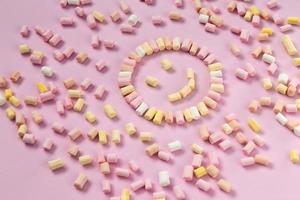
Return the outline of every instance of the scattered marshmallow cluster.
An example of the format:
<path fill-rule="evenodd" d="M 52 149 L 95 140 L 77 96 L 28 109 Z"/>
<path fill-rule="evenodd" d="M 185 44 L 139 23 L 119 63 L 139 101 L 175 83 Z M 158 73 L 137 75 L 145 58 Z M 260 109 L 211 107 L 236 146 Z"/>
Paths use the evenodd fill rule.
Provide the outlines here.
<path fill-rule="evenodd" d="M 223 66 L 206 46 L 200 47 L 190 39 L 172 38 L 167 36 L 144 42 L 134 50 L 122 61 L 117 83 L 123 97 L 138 115 L 157 125 L 162 125 L 164 121 L 169 124 L 183 125 L 207 116 L 211 110 L 215 110 L 225 91 L 222 70 Z M 210 87 L 208 93 L 198 104 L 179 111 L 173 112 L 150 106 L 138 93 L 132 84 L 132 80 L 135 69 L 145 56 L 149 56 L 166 50 L 179 51 L 187 53 L 202 61 L 208 68 L 211 80 Z M 59 88 L 51 81 L 45 83 L 41 82 L 35 83 L 39 94 L 25 96 L 21 101 L 10 87 L 6 77 L 0 75 L 0 88 L 4 90 L 0 97 L 0 106 L 5 106 L 5 111 L 8 119 L 15 123 L 18 135 L 26 145 L 35 145 L 38 140 L 34 134 L 30 132 L 28 124 L 29 117 L 21 113 L 22 100 L 27 107 L 42 107 L 49 103 L 54 102 L 58 114 L 62 116 L 71 111 L 81 114 L 86 121 L 94 126 L 98 121 L 97 114 L 89 110 L 85 97 L 88 93 L 89 89 L 96 86 L 91 79 L 85 78 L 79 83 L 71 77 L 62 81 L 66 90 L 63 99 L 58 99 Z M 225 152 L 234 151 L 234 141 L 241 146 L 240 151 L 243 155 L 240 159 L 241 166 L 246 167 L 257 164 L 268 167 L 272 164 L 270 159 L 259 152 L 266 144 L 265 139 L 260 135 L 263 131 L 262 125 L 253 117 L 249 117 L 247 121 L 248 128 L 253 132 L 255 136 L 247 136 L 241 124 L 234 113 L 224 116 L 225 122 L 218 131 L 212 131 L 204 124 L 200 125 L 199 132 L 200 138 L 205 142 Z M 99 153 L 96 160 L 94 155 L 83 154 L 78 145 L 71 143 L 65 153 L 76 159 L 82 167 L 92 166 L 96 161 L 104 178 L 102 182 L 102 191 L 113 200 L 132 200 L 132 193 L 142 189 L 152 192 L 153 200 L 167 200 L 167 192 L 154 190 L 154 181 L 147 177 L 135 180 L 121 191 L 119 196 L 112 197 L 113 186 L 108 177 L 113 174 L 117 177 L 130 180 L 142 171 L 142 167 L 134 160 L 123 161 L 116 153 Z M 207 177 L 211 178 L 222 191 L 229 193 L 233 190 L 231 184 L 221 174 L 220 161 L 215 151 L 209 152 L 197 143 L 193 143 L 190 148 L 194 154 L 191 163 L 183 166 L 182 178 L 187 182 L 194 182 L 196 187 L 205 192 L 212 190 L 212 186 Z M 256 28 L 260 28 L 263 20 L 270 21 L 279 26 L 280 31 L 285 34 L 281 37 L 282 45 L 296 67 L 300 67 L 300 58 L 295 44 L 292 39 L 287 33 L 300 24 L 300 17 L 289 16 L 286 20 L 279 15 L 271 15 L 269 10 L 260 9 L 254 5 L 248 6 L 249 0 L 241 2 L 230 1 L 226 10 L 231 13 L 236 13 Z M 257 113 L 264 108 L 272 108 L 276 120 L 281 125 L 287 128 L 300 138 L 300 121 L 288 118 L 286 114 L 294 114 L 300 111 L 300 99 L 295 99 L 294 103 L 287 103 L 280 99 L 274 100 L 266 95 L 251 101 L 248 106 L 248 110 L 253 114 Z M 169 142 L 166 149 L 155 140 L 155 134 L 149 131 L 138 131 L 135 124 L 128 122 L 125 126 L 125 132 L 131 137 L 137 136 L 142 143 L 146 144 L 145 153 L 150 158 L 157 157 L 161 162 L 170 163 L 174 160 L 174 153 L 183 150 L 183 141 L 177 140 Z M 59 34 L 36 25 L 33 30 L 44 42 L 57 49 L 53 51 L 53 58 L 60 62 L 68 60 L 74 55 L 76 60 L 79 64 L 86 64 L 91 59 L 87 53 L 82 51 L 75 52 L 74 48 L 69 47 L 62 50 L 58 50 L 64 43 L 63 39 Z M 98 10 L 87 13 L 83 6 L 93 4 L 92 0 L 60 0 L 61 8 L 73 7 L 77 17 L 85 20 L 87 25 L 90 29 L 95 30 L 106 22 L 108 17 Z M 119 6 L 121 11 L 115 10 L 109 14 L 110 21 L 120 26 L 120 31 L 125 34 L 134 34 L 141 20 L 138 16 L 134 14 L 125 0 L 119 0 Z M 199 23 L 204 25 L 206 31 L 210 33 L 216 33 L 218 28 L 224 27 L 224 21 L 219 15 L 221 10 L 214 6 L 208 7 L 200 0 L 194 0 L 193 4 L 198 14 Z M 276 86 L 269 77 L 262 78 L 262 86 L 267 91 L 275 90 L 279 94 L 292 98 L 300 94 L 299 81 L 291 79 L 286 73 L 280 72 L 278 76 Z M 18 49 L 21 55 L 28 55 L 32 64 L 40 67 L 41 74 L 50 80 L 55 76 L 54 70 L 46 64 L 46 56 L 43 52 L 33 49 L 26 44 L 21 44 Z M 109 131 L 92 127 L 86 134 L 90 140 L 97 140 L 102 145 L 119 145 L 123 144 L 121 130 L 115 129 Z M 278 70 L 274 53 L 270 45 L 257 46 L 250 54 L 255 58 L 260 59 L 269 66 L 267 70 L 270 76 L 275 76 Z M 168 170 L 162 170 L 157 173 L 157 182 L 163 188 L 171 187 L 176 199 L 186 199 L 187 195 L 180 185 L 176 184 Z M 184 99 L 196 88 L 195 72 L 189 67 L 186 74 L 188 82 L 183 88 L 178 91 L 168 95 L 168 101 L 174 102 Z M 53 122 L 51 127 L 55 134 L 66 134 L 73 143 L 86 135 L 80 127 L 67 128 L 59 122 Z M 247 61 L 244 66 L 237 68 L 234 73 L 237 78 L 245 81 L 249 79 L 257 78 L 256 68 Z M 90 44 L 92 48 L 99 49 L 102 43 L 105 48 L 112 50 L 116 48 L 116 43 L 112 40 L 100 40 L 98 35 L 92 35 Z M 252 36 L 249 30 L 231 26 L 230 31 L 234 34 L 238 35 L 242 43 L 250 43 Z M 74 187 L 78 190 L 84 190 L 90 179 L 82 171 L 74 180 Z M 119 116 L 114 106 L 106 102 L 103 106 L 103 113 L 109 120 L 116 120 Z M 268 27 L 263 27 L 256 38 L 260 42 L 268 41 L 274 35 L 272 29 Z M 39 110 L 34 110 L 29 114 L 33 122 L 39 126 L 46 124 L 46 119 Z M 48 166 L 51 171 L 59 170 L 65 167 L 65 161 L 59 157 L 48 161 Z M 76 21 L 72 16 L 62 16 L 58 19 L 62 27 L 75 27 Z M 174 22 L 182 22 L 184 18 L 178 10 L 168 11 L 168 18 Z M 103 100 L 107 91 L 104 85 L 100 85 L 95 88 L 94 97 L 98 100 Z M 23 78 L 20 71 L 15 71 L 8 77 L 13 84 L 20 84 Z M 42 148 L 50 153 L 56 142 L 47 137 L 42 144 Z M 298 152 L 295 148 L 289 151 L 289 157 L 292 163 L 296 164 L 300 162 Z M 145 83 L 151 87 L 159 87 L 159 80 L 152 76 L 146 76 Z M 230 50 L 235 57 L 241 57 L 241 50 L 238 45 L 232 42 L 229 46 Z M 159 15 L 154 15 L 151 19 L 154 26 L 160 26 L 164 24 L 164 18 Z M 161 61 L 161 65 L 164 70 L 169 71 L 173 68 L 172 62 L 166 58 Z M 22 25 L 20 35 L 25 38 L 29 37 L 32 30 L 26 25 Z M 108 66 L 104 60 L 100 59 L 95 64 L 96 70 L 103 71 Z M 277 0 L 271 0 L 265 5 L 271 10 L 279 7 Z M 178 8 L 183 8 L 184 0 L 174 0 L 174 5 Z M 155 0 L 143 0 L 146 5 L 155 5 Z M 121 23 L 124 19 L 123 14 L 127 16 L 126 22 Z"/>

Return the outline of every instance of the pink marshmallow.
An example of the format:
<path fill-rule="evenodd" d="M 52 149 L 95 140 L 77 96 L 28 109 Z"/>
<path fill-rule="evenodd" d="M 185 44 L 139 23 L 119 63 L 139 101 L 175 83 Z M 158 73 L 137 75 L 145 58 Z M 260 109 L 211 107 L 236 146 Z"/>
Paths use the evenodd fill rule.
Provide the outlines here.
<path fill-rule="evenodd" d="M 92 0 L 80 0 L 80 5 L 85 5 L 92 4 Z"/>
<path fill-rule="evenodd" d="M 152 23 L 155 25 L 162 25 L 163 24 L 163 20 L 161 16 L 152 16 Z"/>
<path fill-rule="evenodd" d="M 61 51 L 57 50 L 55 50 L 53 54 L 54 58 L 58 61 L 60 62 L 64 60 L 65 56 L 64 55 Z"/>
<path fill-rule="evenodd" d="M 252 19 L 252 23 L 254 27 L 259 27 L 261 23 L 261 19 L 259 15 L 254 15 Z"/>
<path fill-rule="evenodd" d="M 219 101 L 221 100 L 221 94 L 212 90 L 209 90 L 208 94 L 208 98 L 209 97 L 218 102 Z"/>
<path fill-rule="evenodd" d="M 130 184 L 130 188 L 131 188 L 133 192 L 134 190 L 134 192 L 144 187 L 145 185 L 145 181 L 143 180 L 140 180 L 136 181 Z"/>
<path fill-rule="evenodd" d="M 255 164 L 255 160 L 254 157 L 245 157 L 241 159 L 241 162 L 242 166 L 247 167 L 245 166 L 250 166 Z"/>
<path fill-rule="evenodd" d="M 111 153 L 106 155 L 106 159 L 108 163 L 114 163 L 114 164 L 118 162 L 118 156 L 116 155 L 117 154 Z"/>
<path fill-rule="evenodd" d="M 193 157 L 192 162 L 192 166 L 195 168 L 200 167 L 202 165 L 203 157 L 201 154 L 195 154 Z"/>
<path fill-rule="evenodd" d="M 96 90 L 94 94 L 97 100 L 98 99 L 102 99 L 104 95 L 104 94 L 106 91 L 105 87 L 103 86 L 105 85 L 99 85 Z"/>
<path fill-rule="evenodd" d="M 224 118 L 226 122 L 231 122 L 229 121 L 236 120 L 237 119 L 235 114 L 233 113 L 229 113 L 231 114 L 226 115 Z"/>
<path fill-rule="evenodd" d="M 68 97 L 67 96 L 64 100 L 64 107 L 68 110 L 72 109 L 73 108 L 73 104 L 72 100 Z"/>
<path fill-rule="evenodd" d="M 225 151 L 231 148 L 232 147 L 232 143 L 229 139 L 225 139 L 225 140 L 219 143 L 219 147 L 224 151 Z"/>
<path fill-rule="evenodd" d="M 190 39 L 187 39 L 183 40 L 181 47 L 181 50 L 185 52 L 188 52 L 190 49 L 192 45 L 192 40 Z"/>
<path fill-rule="evenodd" d="M 42 36 L 44 41 L 47 42 L 52 38 L 54 34 L 53 33 L 51 30 L 47 30 L 43 32 Z"/>
<path fill-rule="evenodd" d="M 74 25 L 74 21 L 72 17 L 61 17 L 60 20 L 60 24 L 63 26 L 73 26 Z"/>
<path fill-rule="evenodd" d="M 202 60 L 204 60 L 209 54 L 209 49 L 208 48 L 204 46 L 204 47 L 201 48 L 197 55 L 198 58 Z"/>
<path fill-rule="evenodd" d="M 211 186 L 210 183 L 202 179 L 198 179 L 197 183 L 196 181 L 196 186 L 200 189 L 206 192 L 209 192 L 207 191 L 211 190 Z"/>
<path fill-rule="evenodd" d="M 154 40 L 150 40 L 149 43 L 149 44 L 155 53 L 159 52 L 160 51 L 159 47 L 158 47 L 156 42 Z"/>
<path fill-rule="evenodd" d="M 104 42 L 103 40 L 104 47 L 108 49 L 114 49 L 116 46 L 115 42 L 111 40 L 105 40 Z"/>
<path fill-rule="evenodd" d="M 133 91 L 133 92 L 129 94 L 126 96 L 125 97 L 126 102 L 129 103 L 133 100 L 138 96 L 138 93 L 135 91 Z"/>
<path fill-rule="evenodd" d="M 54 94 L 58 94 L 59 93 L 59 89 L 57 87 L 53 82 L 49 82 L 49 90 Z"/>
<path fill-rule="evenodd" d="M 112 190 L 111 188 L 111 184 L 109 180 L 104 179 L 102 182 L 102 191 L 106 194 L 110 194 Z"/>
<path fill-rule="evenodd" d="M 34 31 L 35 29 L 35 31 L 38 35 L 43 36 L 43 35 L 45 31 L 42 27 L 38 26 L 35 26 Z"/>
<path fill-rule="evenodd" d="M 139 104 L 140 106 L 143 101 L 143 98 L 140 96 L 137 97 L 133 100 L 130 102 L 130 106 L 135 109 L 137 109 L 139 106 Z"/>
<path fill-rule="evenodd" d="M 53 141 L 51 139 L 47 138 L 44 142 L 43 145 L 43 149 L 46 151 L 50 151 L 52 149 L 53 145 Z"/>
<path fill-rule="evenodd" d="M 101 163 L 106 162 L 106 159 L 104 154 L 100 152 L 98 155 L 98 163 Z"/>
<path fill-rule="evenodd" d="M 212 33 L 215 33 L 217 29 L 216 25 L 210 23 L 206 23 L 205 26 L 205 31 Z"/>
<path fill-rule="evenodd" d="M 255 150 L 256 146 L 254 142 L 253 141 L 249 141 L 243 148 L 244 149 L 242 149 L 245 154 L 248 155 L 249 155 Z"/>
<path fill-rule="evenodd" d="M 177 8 L 179 8 L 183 7 L 183 0 L 175 0 L 174 3 Z"/>
<path fill-rule="evenodd" d="M 250 40 L 251 35 L 250 34 L 249 30 L 245 29 L 242 29 L 240 35 L 240 40 L 244 43 L 248 43 Z"/>
<path fill-rule="evenodd" d="M 176 185 L 173 187 L 174 196 L 175 194 L 176 199 L 181 200 L 186 199 L 186 196 L 184 192 L 180 186 Z"/>
<path fill-rule="evenodd" d="M 24 25 L 21 27 L 20 34 L 22 37 L 29 37 L 30 31 L 27 25 Z"/>
<path fill-rule="evenodd" d="M 60 134 L 64 133 L 65 129 L 63 125 L 59 123 L 55 122 L 52 124 L 52 130 L 56 133 Z"/>
<path fill-rule="evenodd" d="M 287 25 L 280 26 L 280 30 L 283 34 L 284 33 L 288 32 L 292 30 L 292 25 L 288 24 L 285 24 Z"/>
<path fill-rule="evenodd" d="M 297 113 L 298 109 L 297 110 L 297 105 L 295 104 L 286 104 L 285 107 L 285 111 L 288 113 Z"/>
<path fill-rule="evenodd" d="M 275 63 L 271 63 L 268 67 L 267 70 L 270 75 L 275 75 L 275 74 L 277 71 L 278 67 Z"/>
<path fill-rule="evenodd" d="M 134 172 L 139 172 L 140 170 L 140 168 L 138 164 L 137 164 L 135 160 L 130 160 L 128 163 L 130 169 Z"/>
<path fill-rule="evenodd" d="M 91 14 L 87 15 L 87 19 L 86 17 L 87 23 L 90 29 L 96 29 L 97 27 L 97 23 L 93 15 Z"/>
<path fill-rule="evenodd" d="M 60 0 L 60 5 L 62 8 L 66 8 L 68 4 L 67 0 Z"/>
<path fill-rule="evenodd" d="M 184 165 L 183 174 L 182 176 L 185 181 L 192 181 L 193 179 L 193 171 L 194 169 L 192 165 L 186 165 L 185 167 Z"/>
<path fill-rule="evenodd" d="M 54 34 L 50 39 L 49 41 L 48 41 L 50 45 L 56 47 L 59 43 L 63 41 L 61 37 L 62 36 L 57 35 L 59 34 Z"/>
<path fill-rule="evenodd" d="M 267 2 L 267 7 L 270 9 L 274 9 L 278 7 L 278 1 L 276 0 L 271 0 Z"/>
<path fill-rule="evenodd" d="M 231 32 L 237 35 L 240 35 L 241 31 L 242 30 L 238 27 L 234 26 L 233 25 L 230 29 Z"/>
<path fill-rule="evenodd" d="M 164 161 L 168 162 L 171 158 L 171 154 L 167 152 L 161 151 L 159 151 L 158 154 L 158 158 Z"/>
<path fill-rule="evenodd" d="M 174 117 L 173 112 L 172 112 L 168 111 L 170 112 L 165 112 L 164 118 L 165 118 L 166 123 L 171 124 L 174 122 Z"/>
<path fill-rule="evenodd" d="M 43 103 L 54 100 L 55 98 L 54 94 L 50 91 L 44 93 L 42 93 L 39 95 L 40 97 L 41 102 Z"/>
<path fill-rule="evenodd" d="M 84 79 L 81 83 L 80 86 L 83 90 L 87 90 L 91 87 L 93 86 L 92 81 L 88 78 Z"/>
<path fill-rule="evenodd" d="M 32 134 L 25 134 L 22 139 L 23 139 L 23 141 L 25 144 L 32 145 L 36 143 L 36 140 L 34 135 Z"/>
<path fill-rule="evenodd" d="M 64 105 L 62 101 L 56 101 L 56 108 L 57 112 L 61 115 L 64 115 L 65 114 Z"/>
<path fill-rule="evenodd" d="M 148 190 L 152 190 L 153 186 L 152 182 L 150 178 L 146 178 L 145 181 L 145 190 L 150 191 Z"/>
<path fill-rule="evenodd" d="M 213 54 L 209 54 L 204 60 L 204 64 L 209 65 L 215 62 L 216 60 L 216 56 Z"/>
<path fill-rule="evenodd" d="M 217 156 L 216 152 L 213 151 L 213 152 L 208 153 L 208 156 L 209 164 L 216 165 L 214 166 L 219 166 L 220 163 L 219 162 L 218 156 Z"/>
<path fill-rule="evenodd" d="M 224 138 L 224 137 L 223 133 L 219 132 L 214 132 L 216 133 L 212 133 L 209 137 L 209 141 L 211 144 L 215 144 L 222 141 Z"/>
<path fill-rule="evenodd" d="M 91 46 L 95 49 L 96 49 L 100 47 L 100 41 L 98 35 L 93 35 L 91 41 Z"/>
<path fill-rule="evenodd" d="M 245 64 L 245 69 L 251 77 L 257 76 L 256 75 L 256 70 L 252 64 L 248 63 Z"/>
<path fill-rule="evenodd" d="M 284 23 L 284 18 L 277 14 L 274 14 L 272 18 L 273 18 L 274 23 L 277 25 L 283 25 Z"/>
<path fill-rule="evenodd" d="M 131 174 L 129 170 L 124 168 L 116 168 L 115 171 L 116 175 L 120 177 L 127 178 L 129 178 Z"/>
<path fill-rule="evenodd" d="M 248 72 L 245 70 L 241 68 L 237 68 L 235 74 L 236 77 L 242 80 L 246 80 L 248 77 Z"/>
<path fill-rule="evenodd" d="M 253 141 L 257 146 L 262 147 L 265 145 L 265 140 L 260 136 L 256 134 L 253 139 Z"/>
<path fill-rule="evenodd" d="M 63 54 L 66 58 L 70 58 L 74 52 L 74 49 L 70 47 L 68 48 L 67 48 L 62 52 Z"/>
<path fill-rule="evenodd" d="M 78 7 L 75 8 L 75 13 L 78 17 L 82 17 L 86 16 L 86 14 L 83 8 L 78 6 Z"/>
<path fill-rule="evenodd" d="M 135 67 L 136 65 L 136 61 L 133 59 L 127 58 L 126 57 L 123 61 L 124 64 Z"/>
<path fill-rule="evenodd" d="M 245 6 L 241 3 L 237 3 L 237 7 L 236 5 L 238 15 L 243 16 L 245 15 L 246 11 L 247 11 Z"/>
<path fill-rule="evenodd" d="M 120 29 L 122 33 L 134 33 L 134 27 L 133 27 L 129 24 L 123 23 L 125 24 L 121 24 Z"/>
<path fill-rule="evenodd" d="M 185 124 L 184 115 L 183 117 L 183 112 L 181 111 L 177 111 L 176 110 L 175 115 L 176 124 L 180 125 L 184 125 Z"/>
<path fill-rule="evenodd" d="M 106 66 L 106 65 L 105 61 L 100 59 L 100 60 L 97 61 L 95 65 L 97 70 L 100 71 L 102 71 Z"/>

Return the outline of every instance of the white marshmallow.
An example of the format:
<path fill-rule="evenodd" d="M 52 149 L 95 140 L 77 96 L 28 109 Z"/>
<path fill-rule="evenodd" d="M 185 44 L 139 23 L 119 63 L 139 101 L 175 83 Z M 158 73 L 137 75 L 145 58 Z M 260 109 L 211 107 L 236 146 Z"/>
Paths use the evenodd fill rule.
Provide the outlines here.
<path fill-rule="evenodd" d="M 170 179 L 169 173 L 166 171 L 163 171 L 159 172 L 159 182 L 161 187 L 165 187 L 170 185 L 171 184 Z"/>

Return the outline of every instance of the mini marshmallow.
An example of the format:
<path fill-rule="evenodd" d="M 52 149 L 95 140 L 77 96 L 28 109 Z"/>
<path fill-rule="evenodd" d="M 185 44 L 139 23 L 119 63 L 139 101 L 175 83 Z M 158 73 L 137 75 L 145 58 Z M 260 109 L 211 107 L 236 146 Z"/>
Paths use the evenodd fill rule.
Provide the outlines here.
<path fill-rule="evenodd" d="M 199 15 L 199 21 L 201 24 L 205 24 L 208 23 L 209 19 L 209 16 L 208 15 L 200 14 Z"/>
<path fill-rule="evenodd" d="M 163 24 L 164 22 L 162 17 L 158 15 L 154 16 L 152 16 L 152 21 L 153 25 L 154 25 L 158 26 Z"/>
<path fill-rule="evenodd" d="M 139 20 L 138 16 L 137 16 L 133 14 L 129 16 L 128 19 L 128 24 L 133 25 L 131 26 L 136 26 L 138 24 Z"/>
<path fill-rule="evenodd" d="M 53 70 L 51 70 L 53 69 L 47 66 L 43 66 L 41 69 L 42 74 L 47 77 L 52 77 L 54 74 Z"/>
<path fill-rule="evenodd" d="M 255 164 L 255 160 L 254 157 L 245 157 L 240 160 L 241 161 L 241 165 L 244 167 L 246 167 L 251 166 Z"/>
<path fill-rule="evenodd" d="M 276 114 L 275 118 L 281 125 L 285 126 L 288 121 L 288 120 L 283 114 L 279 112 L 279 113 Z"/>
<path fill-rule="evenodd" d="M 73 26 L 74 25 L 74 21 L 72 17 L 61 17 L 60 20 L 60 24 L 63 26 Z"/>
<path fill-rule="evenodd" d="M 264 53 L 262 57 L 262 60 L 267 63 L 270 64 L 274 63 L 276 61 L 275 57 L 272 56 L 272 55 L 265 53 Z"/>
<path fill-rule="evenodd" d="M 76 189 L 81 190 L 83 190 L 88 181 L 88 179 L 86 175 L 82 173 L 80 173 L 76 179 L 74 183 L 74 187 L 75 185 Z"/>
<path fill-rule="evenodd" d="M 127 178 L 129 178 L 131 174 L 131 173 L 128 169 L 122 168 L 116 168 L 115 171 L 116 175 L 120 177 Z"/>
<path fill-rule="evenodd" d="M 161 187 L 165 187 L 170 185 L 171 183 L 169 173 L 166 171 L 160 171 L 159 174 L 159 182 Z"/>
<path fill-rule="evenodd" d="M 177 141 L 174 141 L 170 143 L 168 143 L 169 150 L 172 152 L 178 151 L 182 149 L 182 145 L 180 141 L 179 140 L 175 140 Z"/>

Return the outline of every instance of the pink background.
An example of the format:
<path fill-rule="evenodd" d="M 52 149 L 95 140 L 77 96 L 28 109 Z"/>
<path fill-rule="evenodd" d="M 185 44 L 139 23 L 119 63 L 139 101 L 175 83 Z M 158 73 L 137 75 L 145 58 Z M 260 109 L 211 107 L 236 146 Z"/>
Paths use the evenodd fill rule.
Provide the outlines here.
<path fill-rule="evenodd" d="M 263 127 L 263 136 L 267 142 L 267 148 L 259 149 L 260 153 L 267 155 L 274 162 L 271 168 L 257 166 L 245 169 L 240 166 L 239 160 L 242 156 L 241 148 L 236 142 L 233 151 L 225 153 L 217 148 L 202 142 L 198 135 L 199 124 L 206 123 L 214 132 L 224 123 L 223 116 L 231 111 L 237 114 L 245 132 L 250 138 L 253 134 L 245 123 L 251 115 L 246 108 L 250 101 L 263 95 L 269 95 L 276 99 L 280 98 L 290 102 L 294 101 L 271 92 L 265 92 L 261 86 L 261 78 L 268 76 L 265 64 L 252 58 L 249 54 L 258 43 L 253 41 L 251 45 L 241 44 L 238 38 L 229 32 L 228 26 L 235 25 L 249 29 L 253 34 L 259 31 L 239 17 L 224 10 L 229 1 L 223 0 L 206 2 L 205 4 L 214 5 L 220 8 L 227 27 L 216 35 L 206 33 L 198 21 L 197 15 L 190 1 L 185 1 L 184 9 L 178 9 L 185 19 L 183 23 L 175 23 L 167 20 L 167 13 L 175 7 L 172 0 L 158 0 L 155 6 L 148 6 L 136 0 L 126 0 L 133 11 L 143 22 L 134 35 L 123 35 L 119 30 L 119 24 L 115 24 L 108 20 L 108 24 L 99 26 L 98 32 L 90 30 L 84 21 L 76 17 L 72 8 L 64 10 L 59 6 L 58 1 L 51 0 L 43 1 L 38 0 L 22 1 L 1 0 L 0 15 L 1 33 L 0 31 L 1 44 L 0 48 L 1 56 L 0 74 L 8 76 L 15 70 L 20 70 L 25 77 L 21 85 L 10 84 L 17 96 L 22 99 L 26 95 L 37 95 L 35 83 L 48 81 L 39 71 L 38 67 L 31 66 L 29 59 L 18 54 L 18 44 L 27 43 L 34 49 L 42 50 L 47 56 L 47 64 L 53 68 L 57 75 L 55 82 L 62 90 L 57 99 L 62 99 L 65 95 L 62 80 L 72 77 L 80 82 L 87 77 L 91 78 L 95 84 L 104 84 L 110 92 L 104 101 L 96 101 L 92 93 L 84 95 L 89 103 L 87 109 L 97 114 L 98 122 L 97 127 L 110 131 L 117 128 L 123 132 L 123 144 L 120 148 L 112 144 L 106 147 L 85 138 L 78 143 L 83 154 L 89 154 L 96 156 L 98 151 L 115 152 L 122 158 L 121 166 L 126 167 L 126 159 L 133 158 L 143 167 L 142 175 L 134 175 L 132 180 L 124 180 L 113 176 L 109 179 L 113 182 L 113 195 L 119 195 L 122 188 L 143 177 L 151 177 L 156 184 L 155 191 L 163 190 L 158 185 L 158 171 L 165 170 L 170 172 L 173 184 L 179 184 L 185 191 L 189 199 L 237 199 L 250 200 L 254 199 L 291 200 L 299 199 L 300 167 L 289 162 L 288 151 L 293 148 L 300 150 L 300 140 L 275 121 L 273 112 L 264 109 L 260 114 L 254 116 Z M 208 46 L 225 66 L 226 93 L 217 112 L 212 112 L 210 117 L 182 127 L 165 125 L 158 127 L 138 117 L 122 98 L 116 84 L 116 79 L 120 63 L 125 56 L 138 45 L 145 41 L 160 36 L 176 36 L 193 39 L 201 46 Z M 108 199 L 101 191 L 101 182 L 103 178 L 96 164 L 92 167 L 84 168 L 78 162 L 67 155 L 66 151 L 70 141 L 68 137 L 54 134 L 49 126 L 56 121 L 62 122 L 69 130 L 77 126 L 86 131 L 91 127 L 79 113 L 69 112 L 62 118 L 55 112 L 55 104 L 41 106 L 40 112 L 45 116 L 46 126 L 41 128 L 30 122 L 29 126 L 39 141 L 38 145 L 31 147 L 24 145 L 17 136 L 15 125 L 8 120 L 3 111 L 0 115 L 1 130 L 0 139 L 1 143 L 0 160 L 0 189 L 1 199 L 12 200 L 21 199 L 25 200 L 40 199 L 46 200 L 55 199 Z M 207 93 L 209 77 L 204 65 L 195 58 L 182 53 L 167 52 L 146 58 L 135 77 L 135 86 L 148 103 L 165 109 L 175 110 L 196 104 Z M 214 181 L 209 179 L 214 189 L 213 194 L 207 194 L 199 190 L 192 184 L 184 182 L 181 178 L 183 166 L 191 162 L 192 154 L 189 148 L 194 141 L 209 151 L 215 150 L 221 159 L 222 167 L 222 176 L 231 182 L 235 192 L 229 195 L 218 190 Z M 87 66 L 79 64 L 74 60 L 61 64 L 53 59 L 52 54 L 54 49 L 45 43 L 33 32 L 28 40 L 21 38 L 18 33 L 22 24 L 31 26 L 40 25 L 62 35 L 65 41 L 63 47 L 74 47 L 78 50 L 87 51 L 92 60 Z M 171 164 L 147 157 L 144 153 L 145 146 L 136 138 L 129 138 L 124 132 L 124 124 L 130 121 L 135 123 L 139 131 L 150 131 L 154 133 L 156 142 L 166 149 L 168 143 L 178 139 L 184 144 L 184 152 L 178 154 Z M 186 84 L 185 71 L 187 67 L 191 67 L 197 71 L 197 90 L 191 97 L 175 105 L 168 103 L 166 96 Z M 264 26 L 271 26 L 275 33 L 270 43 L 274 49 L 281 71 L 285 72 L 293 78 L 299 78 L 300 73 L 291 63 L 291 59 L 282 48 L 279 38 L 281 34 L 276 26 L 264 22 Z M 234 69 L 242 66 L 247 62 L 253 63 L 258 72 L 258 77 L 247 82 L 242 82 L 234 77 Z M 98 50 L 93 50 L 89 44 L 91 36 L 96 33 L 103 39 L 117 41 L 118 51 L 109 51 L 102 47 Z M 280 10 L 272 11 L 284 16 L 300 14 L 300 0 L 280 0 Z M 97 8 L 106 15 L 119 8 L 118 1 L 101 0 L 86 8 L 87 12 Z M 72 185 L 80 170 L 87 174 L 91 183 L 85 192 L 76 191 Z M 47 167 L 47 161 L 58 157 L 63 158 L 66 162 L 66 169 L 57 173 L 52 173 Z M 119 121 L 108 120 L 102 111 L 102 107 L 105 102 L 111 103 L 118 111 Z M 76 28 L 62 28 L 58 22 L 60 16 L 75 16 Z M 228 49 L 229 41 L 237 42 L 242 50 L 244 58 L 238 59 L 232 56 Z M 143 81 L 146 75 L 152 75 L 160 79 L 161 89 L 148 88 Z M 174 72 L 170 74 L 160 68 L 159 61 L 164 57 L 170 58 L 174 65 Z M 47 153 L 40 147 L 45 138 L 52 138 L 57 146 L 53 152 Z M 105 73 L 97 72 L 93 65 L 101 57 L 109 64 L 109 70 Z M 165 27 L 154 27 L 151 22 L 151 16 L 158 14 L 164 16 L 166 20 Z M 151 193 L 142 190 L 134 194 L 135 199 L 150 199 Z M 300 33 L 298 27 L 290 34 L 300 49 Z M 256 0 L 255 5 L 265 8 L 266 0 L 260 1 Z M 166 188 L 169 199 L 175 199 L 170 188 Z M 23 111 L 27 116 L 33 108 L 23 107 Z M 122 13 L 122 19 L 126 19 Z"/>

